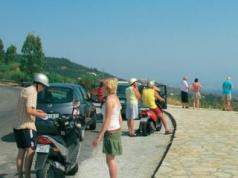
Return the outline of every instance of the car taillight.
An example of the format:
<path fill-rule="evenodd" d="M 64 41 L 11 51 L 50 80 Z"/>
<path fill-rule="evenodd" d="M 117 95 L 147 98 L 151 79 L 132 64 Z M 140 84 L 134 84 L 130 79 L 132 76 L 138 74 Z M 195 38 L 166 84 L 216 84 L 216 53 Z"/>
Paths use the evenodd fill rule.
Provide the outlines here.
<path fill-rule="evenodd" d="M 38 138 L 37 143 L 40 144 L 52 144 L 54 143 L 50 141 L 47 137 L 41 136 L 39 137 Z"/>

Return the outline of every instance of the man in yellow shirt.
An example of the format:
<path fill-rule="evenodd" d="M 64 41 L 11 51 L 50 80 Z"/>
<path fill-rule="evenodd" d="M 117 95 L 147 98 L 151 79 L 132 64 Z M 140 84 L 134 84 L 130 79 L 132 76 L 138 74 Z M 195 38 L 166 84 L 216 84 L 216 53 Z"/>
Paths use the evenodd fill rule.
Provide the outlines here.
<path fill-rule="evenodd" d="M 159 89 L 155 86 L 155 82 L 153 81 L 148 81 L 147 84 L 147 88 L 144 89 L 142 95 L 142 99 L 143 103 L 145 106 L 150 108 L 157 116 L 161 121 L 165 129 L 165 134 L 172 134 L 172 132 L 168 127 L 167 121 L 166 120 L 164 116 L 162 111 L 161 110 L 157 105 L 155 101 L 158 99 L 159 100 L 162 102 L 166 101 L 161 97 L 156 90 L 157 89 Z"/>

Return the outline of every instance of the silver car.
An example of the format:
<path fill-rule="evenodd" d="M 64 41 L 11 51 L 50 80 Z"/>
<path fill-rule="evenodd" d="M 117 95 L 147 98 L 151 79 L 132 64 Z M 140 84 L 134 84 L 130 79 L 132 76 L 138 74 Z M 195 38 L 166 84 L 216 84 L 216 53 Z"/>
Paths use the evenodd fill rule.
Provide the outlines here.
<path fill-rule="evenodd" d="M 92 130 L 96 129 L 96 119 L 97 121 L 96 109 L 95 107 L 90 100 L 85 90 L 81 85 L 66 83 L 51 83 L 49 87 L 45 88 L 46 89 L 38 94 L 38 99 L 37 108 L 47 112 L 48 116 L 48 122 L 47 122 L 43 120 L 39 119 L 36 120 L 36 125 L 38 132 L 51 132 L 51 121 L 60 116 L 58 115 L 68 115 L 72 114 L 73 107 L 73 103 L 76 101 L 80 102 L 79 111 L 80 109 L 80 114 L 85 117 L 85 124 L 88 128 Z"/>

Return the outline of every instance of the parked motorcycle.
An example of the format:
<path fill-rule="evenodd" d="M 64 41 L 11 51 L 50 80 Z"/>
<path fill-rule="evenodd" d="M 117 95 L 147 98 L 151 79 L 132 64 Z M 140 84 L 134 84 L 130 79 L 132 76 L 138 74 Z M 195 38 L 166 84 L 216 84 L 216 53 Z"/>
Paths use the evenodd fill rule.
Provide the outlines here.
<path fill-rule="evenodd" d="M 139 114 L 140 120 L 139 129 L 137 130 L 137 134 L 145 136 L 147 136 L 156 131 L 160 131 L 162 127 L 162 126 L 159 116 L 158 118 L 155 112 L 154 112 L 150 109 L 146 107 L 143 107 L 139 109 Z"/>
<path fill-rule="evenodd" d="M 36 157 L 36 161 L 35 165 L 36 175 L 37 178 L 63 178 L 67 175 L 75 175 L 78 170 L 78 160 L 80 153 L 80 148 L 81 144 L 80 141 L 82 141 L 84 136 L 85 127 L 84 125 L 85 121 L 84 117 L 80 116 L 68 115 L 60 115 L 59 117 L 50 121 L 53 123 L 51 128 L 48 131 L 48 133 L 40 133 L 37 140 Z"/>

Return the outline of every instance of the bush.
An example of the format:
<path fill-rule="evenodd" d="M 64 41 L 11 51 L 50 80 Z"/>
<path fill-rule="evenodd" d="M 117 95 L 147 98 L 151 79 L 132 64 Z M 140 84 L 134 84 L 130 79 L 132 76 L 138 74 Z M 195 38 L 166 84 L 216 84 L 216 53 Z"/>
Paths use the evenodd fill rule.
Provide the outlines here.
<path fill-rule="evenodd" d="M 48 74 L 50 84 L 51 83 L 62 82 L 67 83 L 65 82 L 69 83 L 73 83 L 76 81 L 72 78 L 66 77 L 65 76 L 54 73 L 49 73 L 51 74 Z"/>
<path fill-rule="evenodd" d="M 31 81 L 30 77 L 29 77 L 24 73 L 20 71 L 13 71 L 9 72 L 9 77 L 8 75 L 9 79 L 9 80 L 13 80 L 19 83 L 23 81 Z"/>
<path fill-rule="evenodd" d="M 9 65 L 9 69 L 12 71 L 20 71 L 20 64 L 18 63 L 12 63 Z"/>
<path fill-rule="evenodd" d="M 9 71 L 10 69 L 9 70 L 9 65 L 8 65 L 4 63 L 0 63 L 0 71 L 1 73 L 5 73 Z"/>
<path fill-rule="evenodd" d="M 93 76 L 85 76 L 81 78 L 78 83 L 83 86 L 88 90 L 92 89 L 95 85 L 96 81 L 97 83 L 97 78 Z"/>

